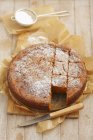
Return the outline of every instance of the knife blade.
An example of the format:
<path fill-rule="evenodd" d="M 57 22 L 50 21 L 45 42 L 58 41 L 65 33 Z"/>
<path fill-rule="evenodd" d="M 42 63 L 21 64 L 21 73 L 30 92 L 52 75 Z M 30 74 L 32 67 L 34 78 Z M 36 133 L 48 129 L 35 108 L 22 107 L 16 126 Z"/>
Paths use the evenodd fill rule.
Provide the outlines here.
<path fill-rule="evenodd" d="M 34 118 L 36 119 L 29 120 L 18 125 L 18 127 L 24 127 L 35 124 L 42 121 L 50 119 L 50 118 L 49 114 L 45 114 L 47 115 L 44 115 L 40 117 Z"/>
<path fill-rule="evenodd" d="M 68 107 L 64 109 L 62 109 L 58 111 L 53 112 L 49 114 L 44 115 L 40 117 L 38 117 L 34 119 L 24 122 L 18 125 L 18 127 L 24 127 L 32 125 L 37 123 L 43 121 L 50 119 L 51 119 L 61 116 L 66 115 L 79 110 L 83 108 L 84 107 L 83 103 L 79 103 Z"/>

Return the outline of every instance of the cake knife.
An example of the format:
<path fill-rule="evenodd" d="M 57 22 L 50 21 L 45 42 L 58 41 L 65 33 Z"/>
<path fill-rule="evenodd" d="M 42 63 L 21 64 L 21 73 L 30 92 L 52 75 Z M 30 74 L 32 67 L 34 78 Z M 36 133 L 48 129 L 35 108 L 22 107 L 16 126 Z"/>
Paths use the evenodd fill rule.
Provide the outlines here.
<path fill-rule="evenodd" d="M 51 119 L 56 118 L 60 116 L 63 116 L 71 113 L 79 110 L 83 108 L 84 107 L 83 103 L 80 103 L 73 105 L 66 108 L 62 109 L 58 111 L 53 112 L 42 116 L 40 117 L 38 117 L 34 119 L 27 121 L 24 122 L 18 125 L 18 127 L 23 127 L 30 126 L 39 122 Z"/>

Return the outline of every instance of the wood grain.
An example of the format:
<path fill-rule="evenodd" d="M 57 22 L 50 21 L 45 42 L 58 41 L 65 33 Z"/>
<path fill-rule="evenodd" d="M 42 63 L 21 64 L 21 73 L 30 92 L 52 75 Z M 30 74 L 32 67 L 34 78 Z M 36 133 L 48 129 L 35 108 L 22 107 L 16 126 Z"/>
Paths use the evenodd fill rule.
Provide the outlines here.
<path fill-rule="evenodd" d="M 17 124 L 23 121 L 25 121 L 25 117 L 23 116 L 22 116 L 12 115 L 14 116 L 8 115 L 8 122 L 7 131 L 8 131 L 7 135 L 7 139 L 10 140 L 23 140 L 24 138 L 24 128 L 19 129 L 17 126 Z M 14 0 L 14 7 L 13 11 L 15 11 L 21 8 L 28 8 L 29 6 L 29 1 L 27 0 L 21 1 L 23 0 L 18 1 L 20 0 L 16 0 L 15 2 Z M 15 47 L 16 41 L 16 37 L 13 37 L 13 49 Z"/>
<path fill-rule="evenodd" d="M 85 41 L 86 47 L 85 47 L 87 54 L 87 56 L 91 55 L 91 41 L 90 26 L 90 17 L 89 4 L 89 0 L 81 0 L 83 1 L 79 0 L 75 0 L 75 22 L 76 30 L 76 34 L 78 34 L 82 36 L 83 36 L 83 37 Z"/>
<path fill-rule="evenodd" d="M 9 36 L 4 28 L 3 24 L 2 23 L 1 21 L 0 23 L 0 61 L 1 61 L 5 58 L 10 55 L 11 51 L 10 46 L 12 47 L 12 42 L 11 44 L 12 36 Z M 7 116 L 6 112 L 7 108 L 7 100 L 6 96 L 0 94 L 0 138 L 1 140 L 5 140 L 7 139 L 7 135 L 8 131 L 7 126 L 8 121 L 7 120 Z M 12 11 L 14 8 L 14 1 L 11 0 L 7 1 L 0 0 L 0 13 L 1 17 L 4 13 L 6 14 L 8 12 Z M 7 44 L 8 41 L 10 41 L 10 44 Z M 6 42 L 6 43 L 2 41 L 5 40 Z M 3 48 L 5 49 L 2 49 Z"/>
<path fill-rule="evenodd" d="M 7 97 L 2 95 L 0 95 L 0 139 L 2 140 L 6 140 L 7 136 L 6 134 L 7 128 L 7 117 L 6 113 L 7 107 Z"/>
<path fill-rule="evenodd" d="M 93 56 L 93 0 L 90 0 L 89 3 L 90 15 L 90 27 L 91 39 L 91 51 Z"/>
<path fill-rule="evenodd" d="M 70 16 L 62 18 L 61 19 L 62 22 L 64 22 L 70 33 L 70 34 L 74 34 L 75 33 L 75 29 L 74 16 L 74 0 L 65 0 L 67 1 L 61 0 L 60 3 L 60 10 L 65 10 L 69 12 L 70 14 Z"/>
<path fill-rule="evenodd" d="M 90 15 L 91 17 L 91 19 L 93 15 L 91 16 L 90 13 L 90 5 L 92 10 L 93 8 L 93 6 L 89 4 L 89 0 L 85 0 L 84 2 L 84 0 L 80 1 L 81 0 L 76 0 L 75 3 L 75 10 L 76 16 L 75 14 L 76 22 L 76 33 L 82 35 L 84 38 L 86 44 L 86 48 L 85 48 L 87 53 L 89 54 L 87 55 L 91 55 L 91 34 L 90 27 L 91 29 L 90 24 Z M 78 125 L 79 125 L 78 127 L 79 131 L 78 138 L 80 140 L 89 140 L 87 139 L 92 140 L 93 138 L 93 133 L 92 135 L 93 125 L 92 126 L 93 118 L 93 113 L 92 109 L 93 103 L 92 97 L 93 99 L 93 95 L 89 95 L 91 96 L 84 101 L 85 106 L 83 110 L 80 113 Z M 93 24 L 92 25 L 93 27 Z"/>

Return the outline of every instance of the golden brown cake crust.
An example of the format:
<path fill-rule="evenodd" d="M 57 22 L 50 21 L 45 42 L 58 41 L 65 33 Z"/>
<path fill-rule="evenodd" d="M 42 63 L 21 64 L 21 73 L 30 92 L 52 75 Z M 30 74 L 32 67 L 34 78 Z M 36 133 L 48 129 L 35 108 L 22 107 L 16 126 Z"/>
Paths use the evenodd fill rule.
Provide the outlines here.
<path fill-rule="evenodd" d="M 59 92 L 67 94 L 67 105 L 68 105 L 74 102 L 82 93 L 85 87 L 87 78 L 87 75 L 85 66 L 81 58 L 74 50 L 57 45 L 53 44 L 36 44 L 38 45 L 33 45 L 23 50 L 14 58 L 10 64 L 7 75 L 7 79 L 9 88 L 14 97 L 15 98 L 20 102 L 25 105 L 29 107 L 33 107 L 33 108 L 49 110 L 50 104 L 51 106 L 52 90 L 53 92 L 54 93 L 59 93 Z"/>
<path fill-rule="evenodd" d="M 86 77 L 80 77 L 76 78 L 72 77 L 68 77 L 68 81 L 67 94 L 67 105 L 69 105 L 74 102 L 74 101 L 78 99 L 78 97 L 82 94 L 86 84 Z"/>

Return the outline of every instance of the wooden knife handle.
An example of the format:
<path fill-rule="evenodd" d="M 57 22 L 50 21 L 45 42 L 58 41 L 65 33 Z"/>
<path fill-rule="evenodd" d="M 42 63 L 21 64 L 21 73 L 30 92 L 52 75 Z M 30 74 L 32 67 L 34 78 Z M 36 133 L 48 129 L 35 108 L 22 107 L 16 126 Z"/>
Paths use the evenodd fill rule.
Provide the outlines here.
<path fill-rule="evenodd" d="M 64 109 L 51 113 L 50 114 L 50 118 L 54 118 L 65 115 L 69 114 L 75 111 L 77 111 L 83 108 L 84 107 L 83 103 L 80 103 L 73 105 Z"/>

